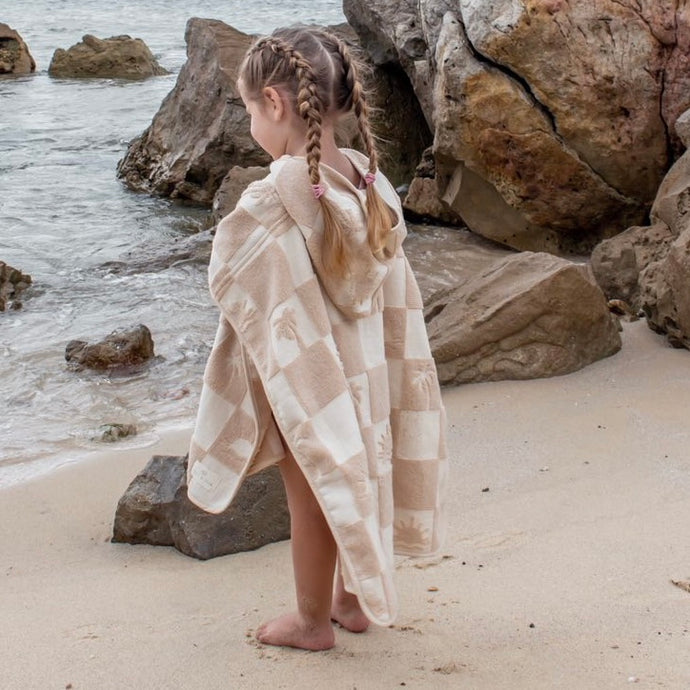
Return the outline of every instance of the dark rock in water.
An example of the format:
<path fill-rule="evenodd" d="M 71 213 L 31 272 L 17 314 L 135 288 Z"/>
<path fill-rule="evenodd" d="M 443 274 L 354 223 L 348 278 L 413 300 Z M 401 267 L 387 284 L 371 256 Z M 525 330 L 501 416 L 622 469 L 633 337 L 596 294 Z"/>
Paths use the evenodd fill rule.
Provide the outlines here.
<path fill-rule="evenodd" d="M 66 345 L 65 358 L 76 369 L 86 368 L 98 370 L 109 370 L 137 366 L 151 359 L 154 355 L 154 345 L 150 331 L 145 325 L 141 324 L 130 329 L 121 329 L 114 331 L 102 341 L 90 345 L 85 341 L 73 340 Z"/>
<path fill-rule="evenodd" d="M 137 434 L 137 427 L 131 424 L 117 423 L 110 423 L 99 426 L 97 435 L 91 438 L 94 441 L 109 442 L 111 443 Z"/>
<path fill-rule="evenodd" d="M 36 66 L 35 62 L 21 36 L 14 30 L 6 24 L 0 22 L 0 75 L 18 75 L 27 74 L 35 72 Z"/>
<path fill-rule="evenodd" d="M 124 35 L 101 39 L 91 35 L 85 35 L 80 43 L 75 44 L 67 50 L 57 49 L 52 58 L 49 68 L 49 74 L 54 77 L 63 78 L 105 78 L 138 79 L 168 74 L 169 72 L 160 66 L 145 43 L 140 39 Z"/>
<path fill-rule="evenodd" d="M 10 266 L 4 262 L 0 261 L 0 311 L 4 311 L 8 308 L 13 309 L 19 309 L 22 305 L 18 298 L 23 290 L 24 290 L 31 284 L 32 280 L 30 276 Z"/>
<path fill-rule="evenodd" d="M 289 515 L 283 483 L 277 467 L 271 467 L 245 479 L 232 504 L 221 515 L 208 513 L 195 506 L 187 497 L 186 469 L 187 461 L 185 457 L 171 456 L 154 456 L 138 476 L 133 480 L 117 505 L 112 541 L 122 543 L 173 546 L 184 554 L 203 560 L 223 555 L 256 549 L 266 544 L 288 539 L 290 535 Z"/>
<path fill-rule="evenodd" d="M 99 267 L 109 273 L 122 274 L 128 275 L 163 271 L 177 265 L 184 264 L 197 264 L 202 267 L 206 267 L 209 261 L 213 237 L 210 230 L 203 230 L 192 235 L 174 241 L 174 243 L 161 246 L 152 246 L 150 242 L 145 242 L 132 248 L 126 254 L 122 260 L 105 262 Z"/>
<path fill-rule="evenodd" d="M 131 189 L 210 205 L 214 194 L 228 170 L 235 164 L 247 166 L 268 164 L 271 158 L 254 143 L 249 130 L 249 118 L 236 87 L 237 67 L 252 40 L 250 36 L 234 29 L 219 21 L 193 18 L 188 21 L 185 33 L 187 48 L 187 61 L 180 71 L 175 88 L 166 97 L 152 123 L 141 136 L 131 142 L 125 157 L 118 165 L 118 174 Z"/>

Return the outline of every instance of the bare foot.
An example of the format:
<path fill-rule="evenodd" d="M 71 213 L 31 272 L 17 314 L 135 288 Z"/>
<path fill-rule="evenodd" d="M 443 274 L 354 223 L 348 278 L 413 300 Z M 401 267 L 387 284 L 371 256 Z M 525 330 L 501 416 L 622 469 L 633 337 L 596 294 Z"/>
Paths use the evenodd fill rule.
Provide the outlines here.
<path fill-rule="evenodd" d="M 356 597 L 352 597 L 354 602 L 350 600 L 342 601 L 334 601 L 331 610 L 331 619 L 347 630 L 354 633 L 360 633 L 366 631 L 369 626 L 370 622 L 358 604 Z"/>
<path fill-rule="evenodd" d="M 264 644 L 279 646 L 285 646 L 314 651 L 328 650 L 335 645 L 335 637 L 333 629 L 329 622 L 326 626 L 318 626 L 306 622 L 297 612 L 283 615 L 260 626 L 256 633 L 257 640 Z"/>

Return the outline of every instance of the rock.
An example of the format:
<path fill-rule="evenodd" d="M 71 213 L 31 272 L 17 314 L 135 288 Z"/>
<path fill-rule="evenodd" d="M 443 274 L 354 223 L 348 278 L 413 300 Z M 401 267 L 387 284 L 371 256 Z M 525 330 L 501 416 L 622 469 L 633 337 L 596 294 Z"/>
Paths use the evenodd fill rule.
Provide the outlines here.
<path fill-rule="evenodd" d="M 641 308 L 639 279 L 641 271 L 651 263 L 665 257 L 674 238 L 667 225 L 661 221 L 654 225 L 642 227 L 638 226 L 632 227 L 610 239 L 602 241 L 592 252 L 590 261 L 593 273 L 598 283 L 608 298 L 622 300 L 628 303 L 633 311 L 637 311 Z"/>
<path fill-rule="evenodd" d="M 447 384 L 508 379 L 527 379 L 567 374 L 618 351 L 621 345 L 617 319 L 609 312 L 605 298 L 586 265 L 576 264 L 546 253 L 523 252 L 502 258 L 467 279 L 464 284 L 438 293 L 427 302 L 425 313 L 432 352 L 436 362 L 440 383 Z"/>
<path fill-rule="evenodd" d="M 84 341 L 74 340 L 67 343 L 65 354 L 65 359 L 77 370 L 87 368 L 99 371 L 135 367 L 149 361 L 154 355 L 154 345 L 150 331 L 144 324 L 128 329 L 115 330 L 102 341 L 91 345 Z"/>
<path fill-rule="evenodd" d="M 679 139 L 686 149 L 690 147 L 690 110 L 687 110 L 676 120 L 675 127 L 676 134 Z"/>
<path fill-rule="evenodd" d="M 269 173 L 269 168 L 262 166 L 254 166 L 246 168 L 238 166 L 233 166 L 224 178 L 219 188 L 213 197 L 211 222 L 215 225 L 224 217 L 234 209 L 242 193 L 251 182 L 264 178 Z"/>
<path fill-rule="evenodd" d="M 118 174 L 131 189 L 210 205 L 226 174 L 234 167 L 267 166 L 271 158 L 251 139 L 248 116 L 235 86 L 238 66 L 252 39 L 222 22 L 194 18 L 189 20 L 185 36 L 188 58 L 179 75 L 176 86 L 166 98 L 151 125 L 141 136 L 131 142 L 125 157 L 118 165 Z M 381 166 L 395 185 L 410 179 L 422 152 L 431 143 L 431 134 L 404 72 L 396 65 L 371 71 L 365 82 L 372 111 L 373 130 L 380 141 Z M 351 121 L 340 133 L 339 144 L 359 148 L 358 134 Z M 357 39 L 351 29 L 345 25 L 330 28 L 348 42 Z"/>
<path fill-rule="evenodd" d="M 448 224 L 459 224 L 459 218 L 443 204 L 440 197 L 432 149 L 429 148 L 425 150 L 403 201 L 403 207 L 407 217 L 416 217 L 433 219 Z"/>
<path fill-rule="evenodd" d="M 213 236 L 209 228 L 187 236 L 176 238 L 172 244 L 167 243 L 158 245 L 148 240 L 134 246 L 124 254 L 123 260 L 110 261 L 102 263 L 99 267 L 109 273 L 128 275 L 163 271 L 173 266 L 183 264 L 196 264 L 206 268 L 210 257 Z"/>
<path fill-rule="evenodd" d="M 25 274 L 0 260 L 0 311 L 4 311 L 8 308 L 15 310 L 21 308 L 22 304 L 18 299 L 23 291 L 31 284 L 32 280 L 30 276 Z"/>
<path fill-rule="evenodd" d="M 110 423 L 99 426 L 97 435 L 91 438 L 92 441 L 96 441 L 112 443 L 137 434 L 137 429 L 135 425 L 123 423 Z"/>
<path fill-rule="evenodd" d="M 428 303 L 435 293 L 466 283 L 472 275 L 484 270 L 499 260 L 516 253 L 477 235 L 463 228 L 407 223 L 408 234 L 404 243 L 405 252 L 416 277 L 424 304 Z"/>
<path fill-rule="evenodd" d="M 344 11 L 375 61 L 400 63 L 407 73 L 433 131 L 438 189 L 446 206 L 462 218 L 471 230 L 515 248 L 563 253 L 589 251 L 599 240 L 643 221 L 676 144 L 672 129 L 677 116 L 690 106 L 689 70 L 682 69 L 690 55 L 688 32 L 681 31 L 690 16 L 690 6 L 680 0 L 641 4 L 630 0 L 584 0 L 575 4 L 560 0 L 465 0 L 459 4 L 444 0 L 392 3 L 388 0 L 344 0 Z"/>
<path fill-rule="evenodd" d="M 217 515 L 208 513 L 198 508 L 187 499 L 186 472 L 186 457 L 154 456 L 139 475 L 134 479 L 118 503 L 115 516 L 112 542 L 173 546 L 184 554 L 203 560 L 236 552 L 252 550 L 269 543 L 288 539 L 290 535 L 289 515 L 283 483 L 277 467 L 271 467 L 245 479 L 235 499 L 227 510 Z"/>
<path fill-rule="evenodd" d="M 144 42 L 138 38 L 132 38 L 128 35 L 116 36 L 104 39 L 100 39 L 92 35 L 84 35 L 81 42 L 71 46 L 68 50 L 58 49 L 54 52 L 48 71 L 51 76 L 59 78 L 81 78 L 86 77 L 132 79 L 139 79 L 170 73 L 160 66 Z"/>
<path fill-rule="evenodd" d="M 666 175 L 659 189 L 651 211 L 652 226 L 631 228 L 597 246 L 592 254 L 591 261 L 593 271 L 600 285 L 609 298 L 624 299 L 635 310 L 642 309 L 646 315 L 648 324 L 655 332 L 666 333 L 670 342 L 677 347 L 687 347 L 690 342 L 690 293 L 684 285 L 690 260 L 686 254 L 688 247 L 687 241 L 690 230 L 690 152 L 686 151 Z"/>
<path fill-rule="evenodd" d="M 6 24 L 0 22 L 0 75 L 18 75 L 27 74 L 35 72 L 36 66 L 35 62 L 21 36 L 14 30 Z"/>
<path fill-rule="evenodd" d="M 656 332 L 665 334 L 672 346 L 690 349 L 690 275 L 690 225 L 671 245 L 667 255 L 661 260 L 650 264 L 640 276 L 642 308 L 647 318 L 648 325 Z"/>
<path fill-rule="evenodd" d="M 683 232 L 690 222 L 690 150 L 679 158 L 665 176 L 658 190 L 650 215 L 653 222 L 662 222 L 668 226 L 673 237 L 677 237 Z"/>
<path fill-rule="evenodd" d="M 251 37 L 228 26 L 221 21 L 193 18 L 188 21 L 185 33 L 187 48 L 187 61 L 181 70 L 174 89 L 166 97 L 151 124 L 142 135 L 131 142 L 124 158 L 118 165 L 118 175 L 132 189 L 211 205 L 215 193 L 229 169 L 234 165 L 265 166 L 271 158 L 257 147 L 249 132 L 249 118 L 236 87 L 237 68 L 251 41 Z"/>

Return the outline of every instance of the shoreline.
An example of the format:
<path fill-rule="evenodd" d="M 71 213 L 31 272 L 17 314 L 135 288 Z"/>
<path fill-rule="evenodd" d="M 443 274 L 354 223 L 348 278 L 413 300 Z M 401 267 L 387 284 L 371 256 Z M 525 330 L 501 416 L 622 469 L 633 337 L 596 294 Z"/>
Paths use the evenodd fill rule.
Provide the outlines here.
<path fill-rule="evenodd" d="M 7 690 L 58 688 L 263 688 L 330 687 L 336 690 L 392 688 L 618 688 L 623 686 L 677 688 L 690 686 L 688 594 L 669 580 L 689 580 L 690 468 L 689 456 L 690 352 L 672 349 L 642 322 L 624 325 L 622 351 L 573 374 L 549 379 L 472 384 L 444 390 L 452 462 L 449 492 L 449 537 L 442 553 L 428 560 L 398 559 L 396 572 L 401 609 L 395 625 L 356 635 L 337 629 L 335 649 L 320 654 L 260 646 L 251 633 L 266 618 L 292 608 L 293 595 L 288 542 L 204 562 L 188 558 L 171 548 L 112 544 L 110 538 L 115 506 L 128 484 L 153 454 L 184 454 L 191 427 L 168 431 L 155 446 L 99 452 L 34 479 L 0 490 L 0 550 L 2 557 L 0 604 L 9 638 L 0 654 L 0 686 Z"/>

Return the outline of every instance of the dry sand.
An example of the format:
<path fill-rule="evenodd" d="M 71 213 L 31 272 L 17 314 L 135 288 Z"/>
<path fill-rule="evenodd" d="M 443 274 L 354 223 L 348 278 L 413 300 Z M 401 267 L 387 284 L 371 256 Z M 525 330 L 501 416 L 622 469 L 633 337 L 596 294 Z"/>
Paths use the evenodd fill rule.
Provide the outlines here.
<path fill-rule="evenodd" d="M 115 504 L 129 482 L 153 453 L 184 453 L 189 429 L 169 435 L 155 449 L 101 453 L 36 480 L 0 491 L 0 611 L 3 633 L 0 648 L 0 689 L 133 689 L 319 688 L 357 690 L 385 688 L 690 688 L 690 595 L 670 580 L 690 580 L 690 352 L 671 349 L 642 323 L 626 325 L 622 352 L 572 375 L 546 380 L 468 385 L 446 391 L 453 472 L 450 489 L 450 536 L 441 557 L 424 561 L 401 560 L 397 571 L 402 611 L 396 625 L 356 635 L 337 630 L 337 648 L 323 654 L 261 647 L 249 635 L 264 618 L 292 607 L 291 568 L 287 542 L 206 562 L 193 561 L 170 548 L 110 544 L 109 540 Z"/>

